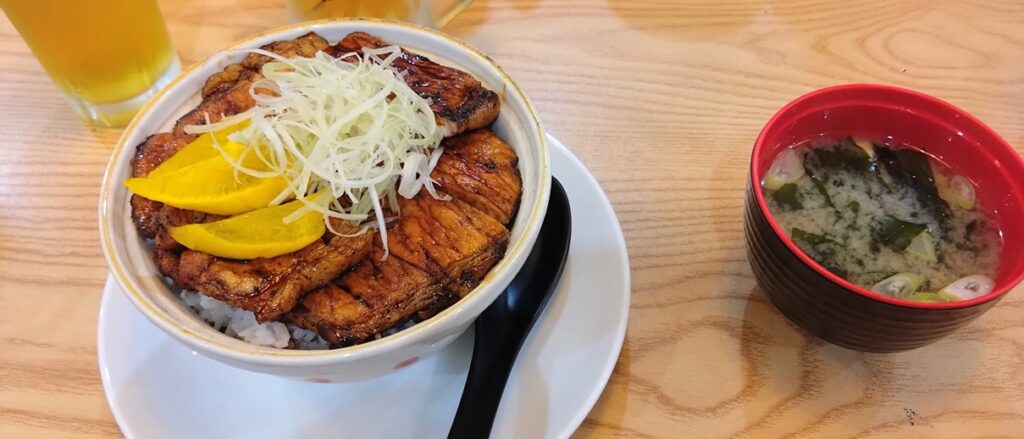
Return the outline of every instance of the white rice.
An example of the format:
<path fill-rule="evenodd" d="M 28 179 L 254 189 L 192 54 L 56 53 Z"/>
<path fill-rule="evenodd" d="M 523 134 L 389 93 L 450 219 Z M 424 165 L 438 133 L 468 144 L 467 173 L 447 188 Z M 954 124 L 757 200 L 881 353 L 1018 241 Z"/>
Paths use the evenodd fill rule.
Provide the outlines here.
<path fill-rule="evenodd" d="M 209 297 L 197 292 L 186 290 L 182 290 L 179 296 L 185 305 L 197 312 L 200 318 L 207 322 L 214 328 L 228 335 L 245 341 L 255 345 L 308 350 L 327 349 L 330 345 L 317 334 L 294 325 L 277 322 L 258 323 L 252 312 L 233 307 L 224 302 Z"/>

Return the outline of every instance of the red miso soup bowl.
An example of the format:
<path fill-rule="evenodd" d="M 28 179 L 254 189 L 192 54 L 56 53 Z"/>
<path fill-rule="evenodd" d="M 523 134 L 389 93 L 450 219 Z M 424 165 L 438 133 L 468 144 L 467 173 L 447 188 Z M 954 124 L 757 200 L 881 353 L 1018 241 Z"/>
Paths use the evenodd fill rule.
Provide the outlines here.
<path fill-rule="evenodd" d="M 859 351 L 892 352 L 914 349 L 931 343 L 963 327 L 993 306 L 1024 277 L 1024 161 L 1006 141 L 977 119 L 948 103 L 914 91 L 883 85 L 843 85 L 818 90 L 800 97 L 785 106 L 769 120 L 757 139 L 753 150 L 745 206 L 745 232 L 748 256 L 758 283 L 775 307 L 788 318 L 807 331 L 829 342 Z M 979 203 L 1001 229 L 1003 245 L 993 291 L 975 299 L 945 303 L 920 303 L 885 296 L 856 285 L 830 272 L 799 249 L 770 214 L 760 182 L 778 153 L 793 144 L 818 138 L 838 138 L 848 135 L 879 139 L 890 137 L 918 147 L 948 164 L 957 172 L 975 183 Z"/>

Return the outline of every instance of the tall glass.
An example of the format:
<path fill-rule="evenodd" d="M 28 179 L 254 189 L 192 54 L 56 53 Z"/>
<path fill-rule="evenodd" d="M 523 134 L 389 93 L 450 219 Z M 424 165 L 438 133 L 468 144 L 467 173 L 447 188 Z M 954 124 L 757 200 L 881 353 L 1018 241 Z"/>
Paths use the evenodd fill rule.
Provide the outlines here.
<path fill-rule="evenodd" d="M 370 17 L 402 20 L 438 28 L 442 27 L 446 24 L 467 6 L 472 0 L 287 0 L 288 9 L 293 21 L 301 21 L 325 18 L 346 17 Z"/>
<path fill-rule="evenodd" d="M 165 23 L 155 0 L 0 0 L 0 6 L 56 85 L 64 94 L 78 113 L 88 122 L 103 126 L 120 126 L 126 124 L 144 102 L 179 72 L 180 64 L 171 44 Z"/>

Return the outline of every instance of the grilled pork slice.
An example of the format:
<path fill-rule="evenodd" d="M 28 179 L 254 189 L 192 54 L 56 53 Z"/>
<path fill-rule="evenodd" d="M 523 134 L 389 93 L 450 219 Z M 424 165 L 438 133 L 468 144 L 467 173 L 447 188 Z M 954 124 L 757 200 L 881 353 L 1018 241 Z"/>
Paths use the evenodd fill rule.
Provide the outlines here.
<path fill-rule="evenodd" d="M 442 279 L 446 286 L 461 297 L 471 291 L 496 262 L 504 255 L 510 233 L 501 223 L 479 210 L 457 199 L 445 201 L 435 199 L 424 191 L 412 199 L 399 198 L 401 217 L 388 229 L 387 242 L 392 257 L 397 257 L 426 272 L 436 279 Z"/>
<path fill-rule="evenodd" d="M 195 124 L 206 124 L 207 116 L 212 123 L 225 117 L 245 111 L 255 105 L 249 91 L 251 83 L 263 77 L 257 72 L 270 57 L 252 54 L 239 63 L 231 65 L 208 79 L 202 93 L 203 99 L 199 106 L 179 119 L 170 133 L 161 133 L 151 136 L 138 146 L 131 163 L 133 177 L 144 177 L 150 172 L 198 136 L 184 133 L 184 126 Z M 133 221 L 140 232 L 148 238 L 156 238 L 163 226 L 160 222 L 162 204 L 133 194 L 131 201 Z M 265 50 L 285 56 L 311 56 L 328 46 L 327 41 L 313 32 L 293 40 L 281 41 L 262 46 Z"/>
<path fill-rule="evenodd" d="M 147 139 L 136 147 L 136 151 L 130 163 L 132 173 L 132 177 L 144 177 L 186 145 L 192 139 L 181 138 L 171 133 L 159 133 L 148 137 Z"/>
<path fill-rule="evenodd" d="M 184 136 L 184 126 L 196 124 L 205 124 L 207 117 L 214 122 L 225 116 L 237 114 L 252 108 L 255 104 L 249 92 L 251 84 L 263 78 L 260 72 L 263 65 L 272 59 L 266 55 L 249 54 L 242 62 L 231 65 L 207 79 L 202 90 L 203 100 L 198 107 L 180 118 L 175 125 L 173 132 L 176 136 Z M 296 39 L 275 42 L 262 46 L 261 49 L 286 57 L 310 57 L 329 46 L 326 40 L 314 33 L 309 33 Z"/>
<path fill-rule="evenodd" d="M 472 75 L 457 69 L 440 65 L 425 57 L 403 50 L 403 54 L 391 64 L 402 72 L 406 73 L 405 82 L 420 96 L 431 99 L 431 106 L 445 137 L 452 136 L 468 130 L 485 127 L 491 124 L 498 115 L 500 104 L 498 95 L 492 91 L 487 89 Z M 362 53 L 362 48 L 379 48 L 392 45 L 376 37 L 362 32 L 353 32 L 324 52 L 336 57 L 341 57 L 349 53 Z"/>
<path fill-rule="evenodd" d="M 187 138 L 180 138 L 170 133 L 159 133 L 149 137 L 142 143 L 137 146 L 136 152 L 131 161 L 132 177 L 144 177 L 188 143 Z M 132 220 L 138 230 L 147 238 L 155 238 L 161 229 L 160 220 L 160 211 L 163 204 L 137 195 L 132 195 L 130 202 L 132 210 Z"/>
<path fill-rule="evenodd" d="M 253 107 L 256 103 L 248 91 L 252 83 L 262 78 L 262 75 L 256 72 L 248 71 L 243 73 L 241 78 L 227 89 L 204 99 L 197 107 L 178 119 L 171 133 L 177 138 L 184 140 L 183 146 L 195 139 L 198 135 L 186 134 L 183 129 L 190 125 L 204 125 L 208 120 L 212 123 L 220 120 L 225 117 L 241 113 Z"/>
<path fill-rule="evenodd" d="M 354 270 L 344 275 L 333 283 L 307 295 L 285 319 L 309 330 L 317 331 L 323 338 L 338 346 L 363 341 L 411 318 L 418 317 L 425 318 L 446 307 L 470 291 L 502 256 L 508 241 L 508 231 L 497 220 L 457 199 L 442 202 L 423 192 L 412 199 L 399 198 L 401 215 L 388 229 L 389 258 L 383 260 L 383 250 L 378 248 Z"/>
<path fill-rule="evenodd" d="M 206 98 L 231 87 L 249 72 L 259 72 L 263 65 L 272 60 L 269 56 L 252 53 L 246 56 L 241 62 L 229 65 L 222 71 L 210 76 L 207 80 L 202 90 L 202 97 Z M 299 57 L 311 57 L 319 51 L 326 49 L 330 44 L 315 32 L 311 32 L 292 40 L 274 42 L 260 48 L 286 58 Z"/>
<path fill-rule="evenodd" d="M 186 249 L 172 237 L 167 229 L 171 227 L 176 227 L 191 224 L 205 223 L 220 220 L 227 217 L 213 214 L 196 211 L 177 208 L 163 204 L 159 209 L 159 229 L 154 239 L 155 248 L 163 250 L 180 251 Z"/>
<path fill-rule="evenodd" d="M 444 151 L 431 175 L 443 191 L 468 204 L 486 213 L 505 225 L 509 223 L 517 211 L 522 190 L 522 183 L 518 168 L 518 158 L 514 150 L 491 130 L 480 129 L 446 139 L 442 143 Z"/>
<path fill-rule="evenodd" d="M 293 308 L 303 295 L 330 282 L 364 258 L 370 251 L 373 234 L 367 233 L 355 237 L 335 235 L 327 231 L 324 237 L 295 252 L 279 256 L 242 261 L 220 258 L 201 252 L 189 250 L 182 251 L 175 262 L 174 252 L 158 248 L 155 257 L 159 269 L 183 288 L 192 289 L 240 308 L 254 312 L 258 321 L 263 322 L 275 319 Z M 353 233 L 359 230 L 355 227 L 341 222 L 335 222 L 336 229 L 345 233 Z"/>
<path fill-rule="evenodd" d="M 394 256 L 383 259 L 383 252 L 378 243 L 370 255 L 358 266 L 335 281 L 307 295 L 284 319 L 304 328 L 318 332 L 323 338 L 334 345 L 347 345 L 367 340 L 391 327 L 417 316 L 423 318 L 451 304 L 455 300 L 455 295 L 443 288 L 439 282 L 424 271 Z M 378 241 L 380 236 L 374 236 L 374 242 Z"/>

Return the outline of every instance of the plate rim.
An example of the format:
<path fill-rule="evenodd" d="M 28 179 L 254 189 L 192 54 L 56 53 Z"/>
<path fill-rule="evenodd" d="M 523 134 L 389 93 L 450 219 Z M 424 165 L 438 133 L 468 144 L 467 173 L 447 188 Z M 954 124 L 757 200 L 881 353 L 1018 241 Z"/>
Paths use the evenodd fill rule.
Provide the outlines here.
<path fill-rule="evenodd" d="M 585 178 L 592 186 L 598 189 L 601 208 L 614 219 L 615 230 L 614 241 L 623 259 L 622 273 L 623 291 L 622 297 L 624 302 L 619 311 L 618 327 L 616 327 L 615 342 L 613 349 L 613 355 L 609 355 L 606 359 L 600 374 L 600 378 L 575 416 L 557 437 L 562 438 L 569 438 L 588 417 L 606 388 L 613 372 L 618 363 L 624 343 L 630 314 L 632 289 L 631 278 L 631 268 L 626 244 L 620 221 L 604 189 L 590 171 L 575 154 L 550 133 L 545 133 L 545 137 L 551 146 L 551 150 L 564 154 L 567 159 L 582 170 Z M 558 177 L 552 165 L 552 178 Z"/>
<path fill-rule="evenodd" d="M 619 309 L 617 325 L 614 329 L 614 343 L 611 354 L 606 357 L 599 374 L 599 379 L 595 381 L 579 410 L 566 422 L 565 426 L 556 437 L 569 438 L 587 418 L 606 389 L 612 374 L 619 361 L 627 330 L 631 305 L 631 271 L 628 252 L 622 228 L 617 215 L 603 188 L 594 176 L 578 157 L 559 140 L 549 133 L 545 133 L 545 138 L 551 147 L 549 151 L 561 154 L 571 163 L 582 170 L 587 183 L 598 190 L 601 202 L 599 207 L 614 219 L 615 232 L 611 237 L 624 263 L 619 267 L 623 284 L 621 298 L 623 302 Z M 107 294 L 113 288 L 120 287 L 108 272 L 100 302 L 97 329 L 97 356 L 100 375 L 106 402 L 118 427 L 127 439 L 145 437 L 130 427 L 125 414 L 115 400 L 108 367 L 109 344 L 102 335 L 106 332 L 109 309 Z M 159 335 L 174 340 L 168 334 L 158 330 Z M 552 177 L 558 176 L 552 165 Z"/>

